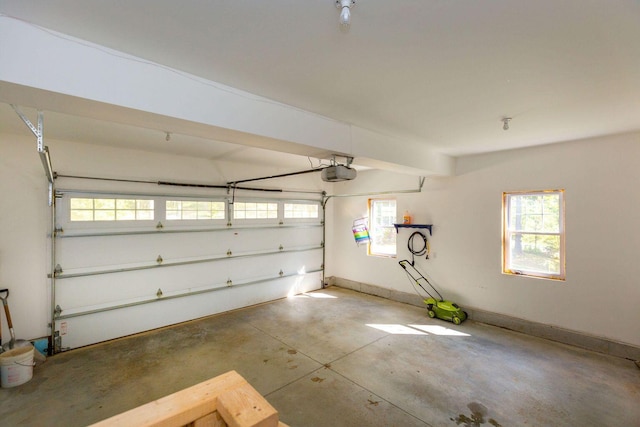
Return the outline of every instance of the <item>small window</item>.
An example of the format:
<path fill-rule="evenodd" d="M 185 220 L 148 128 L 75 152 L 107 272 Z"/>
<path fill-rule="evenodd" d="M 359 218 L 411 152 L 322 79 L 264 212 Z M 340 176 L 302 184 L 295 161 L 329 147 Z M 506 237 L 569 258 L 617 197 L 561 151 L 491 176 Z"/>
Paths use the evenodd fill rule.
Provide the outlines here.
<path fill-rule="evenodd" d="M 565 269 L 564 196 L 564 190 L 512 193 L 503 193 L 503 273 L 523 275 L 560 280 L 565 280 Z"/>
<path fill-rule="evenodd" d="M 136 199 L 100 198 L 70 198 L 70 221 L 86 222 L 99 221 L 141 221 L 154 219 L 154 200 Z"/>
<path fill-rule="evenodd" d="M 300 219 L 319 218 L 319 204 L 301 203 L 284 203 L 284 218 L 289 219 Z"/>
<path fill-rule="evenodd" d="M 234 212 L 234 219 L 278 219 L 278 203 L 254 202 L 236 202 L 233 204 Z"/>
<path fill-rule="evenodd" d="M 369 202 L 369 230 L 370 238 L 368 251 L 369 255 L 396 257 L 396 232 L 394 226 L 396 219 L 396 201 L 391 199 L 371 199 Z"/>
<path fill-rule="evenodd" d="M 166 220 L 206 220 L 225 219 L 225 202 L 207 201 L 170 200 L 166 201 Z"/>

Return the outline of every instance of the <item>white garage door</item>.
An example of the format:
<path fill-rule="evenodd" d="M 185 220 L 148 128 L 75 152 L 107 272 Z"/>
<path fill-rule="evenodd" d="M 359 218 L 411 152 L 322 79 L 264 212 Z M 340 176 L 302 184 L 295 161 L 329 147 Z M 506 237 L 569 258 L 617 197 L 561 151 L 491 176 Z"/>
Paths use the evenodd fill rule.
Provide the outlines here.
<path fill-rule="evenodd" d="M 320 200 L 236 198 L 223 197 L 163 196 L 147 194 L 105 194 L 60 190 L 57 201 L 54 304 L 56 311 L 55 352 L 74 348 L 320 288 L 322 284 L 323 254 L 323 213 Z"/>

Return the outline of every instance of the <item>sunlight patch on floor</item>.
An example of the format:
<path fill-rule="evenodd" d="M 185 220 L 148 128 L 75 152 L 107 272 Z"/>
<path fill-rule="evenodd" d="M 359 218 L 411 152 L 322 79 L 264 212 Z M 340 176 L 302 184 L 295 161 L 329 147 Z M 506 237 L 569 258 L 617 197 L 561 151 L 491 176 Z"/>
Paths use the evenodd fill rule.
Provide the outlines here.
<path fill-rule="evenodd" d="M 384 331 L 385 332 L 396 335 L 429 335 L 424 332 L 404 325 L 398 324 L 367 324 L 367 326 Z"/>
<path fill-rule="evenodd" d="M 408 325 L 396 324 L 367 324 L 365 325 L 385 332 L 390 334 L 399 335 L 428 335 L 430 334 L 442 336 L 470 336 L 469 334 L 438 325 L 420 325 L 412 324 Z"/>
<path fill-rule="evenodd" d="M 438 325 L 417 325 L 411 324 L 410 327 L 413 328 L 436 335 L 453 336 L 470 336 L 469 334 Z"/>
<path fill-rule="evenodd" d="M 322 299 L 337 299 L 338 297 L 324 293 L 320 292 L 314 292 L 310 293 L 306 293 L 303 295 L 309 296 L 307 297 Z"/>
<path fill-rule="evenodd" d="M 338 297 L 324 293 L 320 292 L 312 292 L 308 293 L 303 293 L 296 295 L 289 295 L 289 297 L 298 298 L 306 298 L 327 299 L 337 299 Z"/>

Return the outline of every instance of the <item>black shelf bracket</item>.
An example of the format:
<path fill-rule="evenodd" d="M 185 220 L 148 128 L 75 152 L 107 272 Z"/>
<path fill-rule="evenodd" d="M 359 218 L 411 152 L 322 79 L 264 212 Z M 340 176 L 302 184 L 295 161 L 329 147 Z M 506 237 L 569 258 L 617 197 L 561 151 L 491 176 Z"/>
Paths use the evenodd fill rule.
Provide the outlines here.
<path fill-rule="evenodd" d="M 398 233 L 400 228 L 407 228 L 422 229 L 426 229 L 428 230 L 430 235 L 432 236 L 432 225 L 430 224 L 393 224 L 395 228 L 397 233 Z"/>

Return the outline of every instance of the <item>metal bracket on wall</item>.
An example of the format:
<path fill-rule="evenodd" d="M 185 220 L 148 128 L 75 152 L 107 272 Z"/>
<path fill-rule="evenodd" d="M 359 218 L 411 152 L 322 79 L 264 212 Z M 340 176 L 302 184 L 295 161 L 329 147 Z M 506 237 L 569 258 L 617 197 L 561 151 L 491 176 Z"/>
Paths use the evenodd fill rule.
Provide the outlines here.
<path fill-rule="evenodd" d="M 36 137 L 37 141 L 37 150 L 40 155 L 43 166 L 49 183 L 53 184 L 54 180 L 54 174 L 52 167 L 48 147 L 44 146 L 43 135 L 43 112 L 39 110 L 38 113 L 38 124 L 36 128 L 31 122 L 17 106 L 11 104 L 11 106 L 18 115 Z M 50 196 L 50 198 L 50 204 L 52 201 Z"/>

